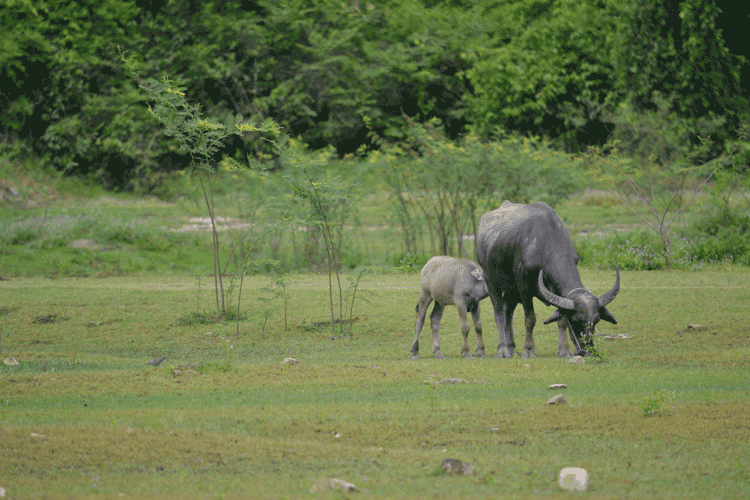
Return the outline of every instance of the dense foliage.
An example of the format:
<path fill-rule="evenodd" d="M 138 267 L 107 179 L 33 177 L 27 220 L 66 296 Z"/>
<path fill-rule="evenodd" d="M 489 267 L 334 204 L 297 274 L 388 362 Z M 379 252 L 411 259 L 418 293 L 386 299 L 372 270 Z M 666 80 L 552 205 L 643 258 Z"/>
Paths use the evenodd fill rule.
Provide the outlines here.
<path fill-rule="evenodd" d="M 700 160 L 717 155 L 737 124 L 748 117 L 748 85 L 741 78 L 748 62 L 724 42 L 736 36 L 724 27 L 718 0 L 584 0 L 422 1 L 247 0 L 204 2 L 185 0 L 86 0 L 79 2 L 4 0 L 0 15 L 3 34 L 0 55 L 0 133 L 15 154 L 33 152 L 57 170 L 89 176 L 108 187 L 154 189 L 163 172 L 183 168 L 189 162 L 149 116 L 144 94 L 123 63 L 121 53 L 146 77 L 175 79 L 207 114 L 222 122 L 227 116 L 241 114 L 257 125 L 270 118 L 314 149 L 331 144 L 341 154 L 377 148 L 374 135 L 394 142 L 407 136 L 411 121 L 422 123 L 439 118 L 449 139 L 456 139 L 470 131 L 481 141 L 503 131 L 545 137 L 570 153 L 617 136 L 636 152 L 644 139 L 631 118 L 654 112 L 677 118 L 681 128 L 672 135 L 697 146 L 702 136 L 712 143 Z M 221 151 L 242 161 L 247 153 L 269 156 L 269 148 L 252 137 L 234 136 Z"/>

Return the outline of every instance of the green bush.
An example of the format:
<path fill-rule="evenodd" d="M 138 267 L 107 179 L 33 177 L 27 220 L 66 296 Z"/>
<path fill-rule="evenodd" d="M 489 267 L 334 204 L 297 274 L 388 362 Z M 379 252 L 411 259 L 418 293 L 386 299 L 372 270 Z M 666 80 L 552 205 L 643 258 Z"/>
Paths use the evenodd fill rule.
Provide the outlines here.
<path fill-rule="evenodd" d="M 728 262 L 745 265 L 750 265 L 750 213 L 739 211 L 728 211 L 715 208 L 710 208 L 701 212 L 683 231 L 683 237 L 691 241 L 691 250 L 695 260 L 709 263 L 716 262 Z"/>
<path fill-rule="evenodd" d="M 394 255 L 391 262 L 392 265 L 406 272 L 416 272 L 420 271 L 430 258 L 423 253 L 405 253 Z"/>
<path fill-rule="evenodd" d="M 617 265 L 623 270 L 662 270 L 666 267 L 658 234 L 648 231 L 636 230 L 625 233 L 613 233 L 600 236 L 592 235 L 575 239 L 574 244 L 579 255 L 581 265 L 603 268 L 610 268 Z M 673 238 L 670 260 L 673 268 L 678 269 L 693 269 L 701 267 L 703 263 L 692 254 L 692 244 L 685 238 Z"/>

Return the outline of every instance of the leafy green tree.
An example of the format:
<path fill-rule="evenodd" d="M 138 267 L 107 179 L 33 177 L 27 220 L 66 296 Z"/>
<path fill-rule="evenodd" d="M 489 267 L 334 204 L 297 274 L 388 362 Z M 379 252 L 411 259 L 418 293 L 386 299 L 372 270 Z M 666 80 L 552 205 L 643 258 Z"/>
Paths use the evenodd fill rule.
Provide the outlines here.
<path fill-rule="evenodd" d="M 110 0 L 64 3 L 48 1 L 30 2 L 8 2 L 0 11 L 0 22 L 5 28 L 0 56 L 0 117 L 6 133 L 12 132 L 16 137 L 30 141 L 43 158 L 45 164 L 62 170 L 91 176 L 109 188 L 128 180 L 122 177 L 135 169 L 137 164 L 149 164 L 152 160 L 153 130 L 144 129 L 145 108 L 133 106 L 141 97 L 117 63 L 117 45 L 137 46 L 141 40 L 134 20 L 139 11 L 135 3 Z"/>
<path fill-rule="evenodd" d="M 464 72 L 475 92 L 465 95 L 471 126 L 481 137 L 490 134 L 498 128 L 562 139 L 568 150 L 578 151 L 581 144 L 591 144 L 606 138 L 606 130 L 601 122 L 601 113 L 613 90 L 613 83 L 609 76 L 613 71 L 610 53 L 613 40 L 617 35 L 618 18 L 613 15 L 609 3 L 577 0 L 563 0 L 555 2 L 513 2 L 496 14 L 506 16 L 502 26 L 488 44 L 471 43 L 461 55 L 471 67 Z"/>
<path fill-rule="evenodd" d="M 695 156 L 695 161 L 701 163 L 722 154 L 724 142 L 736 136 L 740 121 L 748 117 L 748 100 L 742 89 L 740 78 L 742 69 L 747 63 L 746 58 L 731 54 L 724 43 L 721 31 L 716 28 L 716 19 L 720 12 L 715 0 L 644 0 L 621 5 L 623 15 L 631 21 L 623 25 L 622 42 L 615 55 L 617 84 L 620 91 L 628 95 L 634 109 L 638 112 L 663 109 L 666 101 L 670 110 L 687 121 L 687 138 L 692 146 L 701 146 L 701 141 L 711 141 L 711 147 L 702 154 Z M 722 126 L 705 126 L 722 120 Z"/>

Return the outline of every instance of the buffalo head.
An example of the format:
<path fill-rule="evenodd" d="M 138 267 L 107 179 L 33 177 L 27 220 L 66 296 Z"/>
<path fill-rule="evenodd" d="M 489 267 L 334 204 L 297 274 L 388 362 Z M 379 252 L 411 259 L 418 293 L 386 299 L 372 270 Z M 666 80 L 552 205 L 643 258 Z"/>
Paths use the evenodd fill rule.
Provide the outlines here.
<path fill-rule="evenodd" d="M 567 320 L 570 330 L 571 337 L 576 345 L 576 355 L 587 355 L 593 345 L 595 326 L 601 319 L 617 325 L 617 319 L 604 307 L 615 298 L 620 289 L 619 267 L 616 267 L 616 280 L 612 289 L 598 298 L 585 288 L 577 288 L 571 291 L 564 297 L 554 294 L 545 287 L 543 281 L 543 272 L 540 271 L 538 279 L 538 289 L 543 298 L 550 304 L 558 308 L 556 312 L 543 323 L 546 324 L 563 319 Z"/>

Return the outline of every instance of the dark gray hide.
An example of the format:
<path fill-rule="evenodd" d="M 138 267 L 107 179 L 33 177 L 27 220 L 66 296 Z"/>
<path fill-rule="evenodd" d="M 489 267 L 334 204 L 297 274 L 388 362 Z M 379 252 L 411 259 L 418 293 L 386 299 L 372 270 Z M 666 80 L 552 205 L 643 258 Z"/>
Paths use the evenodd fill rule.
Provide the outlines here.
<path fill-rule="evenodd" d="M 484 214 L 480 220 L 477 236 L 477 260 L 484 271 L 499 333 L 497 357 L 512 358 L 516 347 L 512 326 L 513 313 L 519 302 L 524 306 L 526 337 L 521 358 L 536 357 L 533 330 L 536 320 L 532 299 L 536 297 L 547 305 L 553 305 L 559 309 L 544 323 L 558 321 L 559 331 L 558 356 L 571 357 L 571 353 L 567 338 L 567 330 L 576 348 L 575 354 L 589 355 L 587 348 L 593 346 L 594 325 L 601 319 L 616 324 L 616 319 L 605 307 L 619 293 L 620 283 L 618 266 L 614 288 L 598 298 L 583 286 L 577 267 L 578 257 L 566 227 L 550 206 L 542 202 L 526 205 L 505 201 L 500 208 Z"/>
<path fill-rule="evenodd" d="M 461 323 L 462 339 L 461 355 L 465 357 L 471 357 L 468 342 L 469 326 L 466 312 L 471 312 L 477 338 L 477 356 L 485 356 L 480 315 L 480 301 L 489 295 L 482 270 L 474 263 L 468 260 L 444 256 L 435 256 L 426 263 L 421 272 L 420 298 L 416 308 L 415 338 L 411 350 L 411 359 L 419 359 L 419 336 L 423 326 L 428 305 L 434 300 L 435 304 L 430 316 L 433 339 L 433 352 L 436 358 L 444 358 L 439 345 L 439 325 L 446 305 L 456 305 Z"/>

